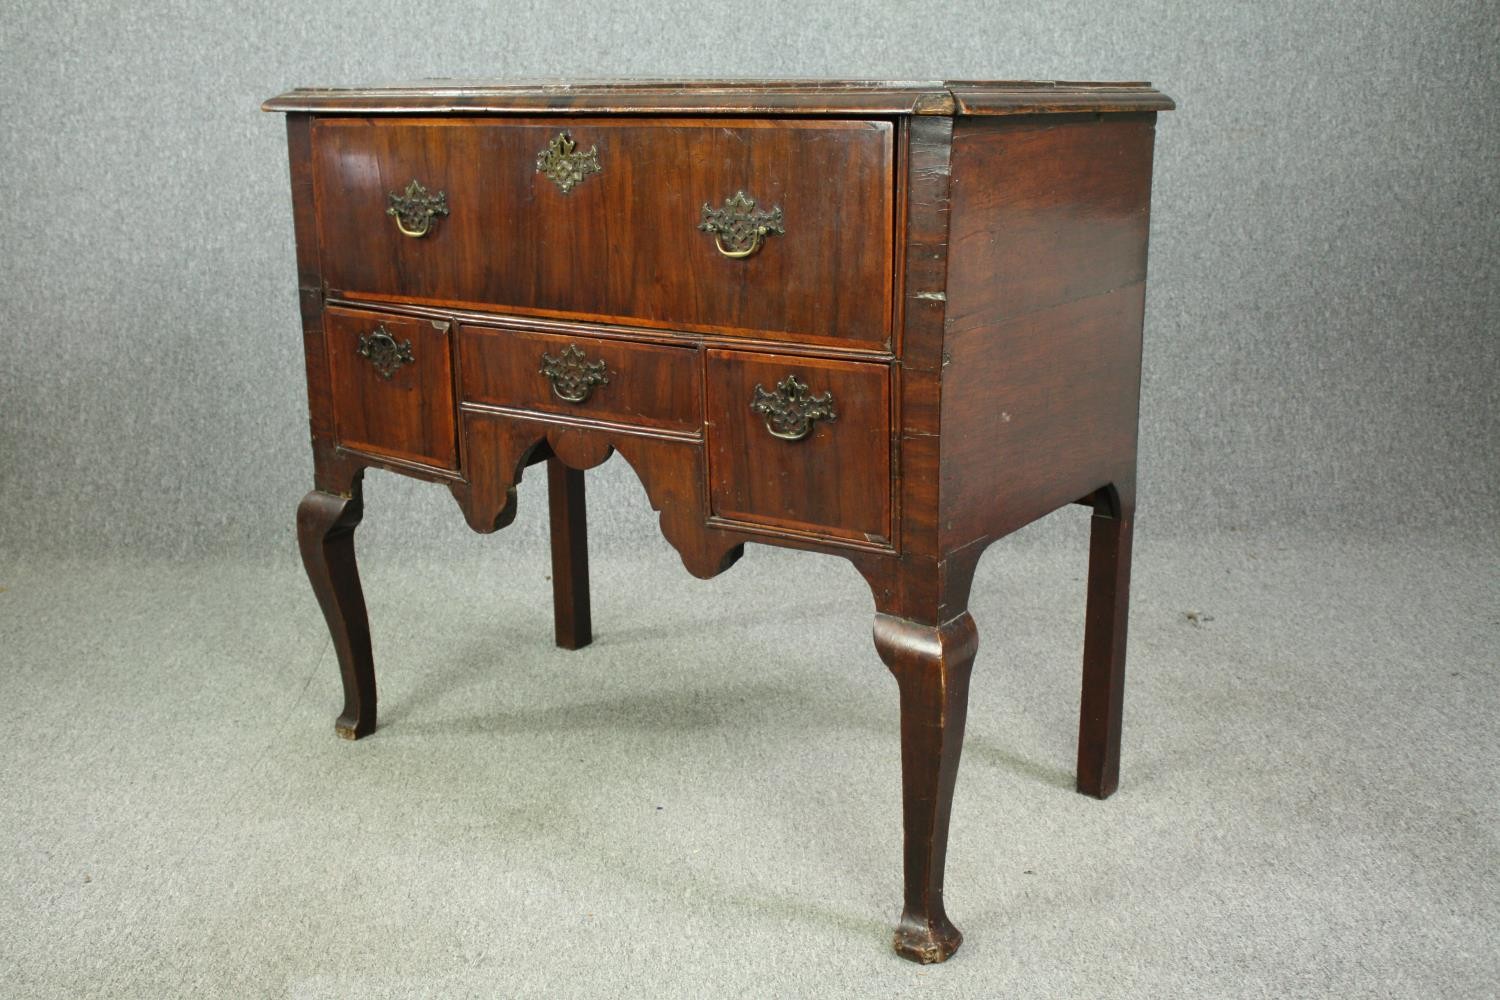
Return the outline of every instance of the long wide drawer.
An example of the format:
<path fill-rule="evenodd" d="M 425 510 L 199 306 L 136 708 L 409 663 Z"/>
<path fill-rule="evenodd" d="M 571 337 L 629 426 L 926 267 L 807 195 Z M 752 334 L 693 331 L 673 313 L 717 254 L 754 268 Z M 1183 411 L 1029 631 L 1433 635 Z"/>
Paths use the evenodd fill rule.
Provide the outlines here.
<path fill-rule="evenodd" d="M 893 125 L 885 121 L 712 119 L 414 119 L 320 118 L 313 125 L 313 165 L 323 280 L 333 293 L 472 306 L 736 336 L 882 349 L 890 343 L 894 224 Z"/>

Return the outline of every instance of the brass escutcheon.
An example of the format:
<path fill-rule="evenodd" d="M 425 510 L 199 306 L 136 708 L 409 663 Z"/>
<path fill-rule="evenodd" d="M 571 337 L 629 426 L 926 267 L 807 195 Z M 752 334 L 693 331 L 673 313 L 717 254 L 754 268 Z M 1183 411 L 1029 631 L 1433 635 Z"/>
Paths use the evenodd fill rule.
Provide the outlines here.
<path fill-rule="evenodd" d="M 601 172 L 602 168 L 599 163 L 597 145 L 584 152 L 577 151 L 575 142 L 569 131 L 563 131 L 554 137 L 536 157 L 536 170 L 551 179 L 566 194 L 591 174 Z"/>
<path fill-rule="evenodd" d="M 356 353 L 365 358 L 372 364 L 383 378 L 390 379 L 396 370 L 404 364 L 414 364 L 411 340 L 397 342 L 383 324 L 379 324 L 370 335 L 360 335 Z"/>

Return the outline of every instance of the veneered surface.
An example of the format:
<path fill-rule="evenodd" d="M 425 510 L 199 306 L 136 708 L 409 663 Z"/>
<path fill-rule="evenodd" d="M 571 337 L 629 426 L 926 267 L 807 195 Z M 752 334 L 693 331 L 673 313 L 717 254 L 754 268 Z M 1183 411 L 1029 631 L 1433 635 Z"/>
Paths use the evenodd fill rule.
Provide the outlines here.
<path fill-rule="evenodd" d="M 714 350 L 707 357 L 707 404 L 712 512 L 722 517 L 877 542 L 890 538 L 890 495 L 891 491 L 889 367 L 877 364 L 828 361 Z M 776 438 L 767 430 L 763 417 L 750 409 L 757 385 L 771 392 L 787 376 L 794 376 L 815 395 L 831 392 L 837 419 L 816 421 L 809 436 L 795 442 Z"/>
<path fill-rule="evenodd" d="M 626 422 L 636 425 L 699 433 L 702 427 L 702 400 L 699 351 L 691 346 L 667 347 L 575 336 L 563 336 L 462 324 L 459 335 L 462 398 L 467 401 L 556 413 L 576 418 Z M 604 362 L 607 383 L 593 387 L 585 401 L 574 403 L 559 398 L 541 372 L 542 355 L 560 359 L 566 348 L 577 346 L 589 362 Z"/>
<path fill-rule="evenodd" d="M 448 469 L 457 469 L 456 436 L 448 323 L 329 306 L 324 319 L 337 443 L 347 447 Z M 369 336 L 382 327 L 399 343 L 410 342 L 412 363 L 399 365 L 387 379 L 358 351 L 360 336 Z"/>
<path fill-rule="evenodd" d="M 591 119 L 343 119 L 314 121 L 312 141 L 324 283 L 343 295 L 445 304 L 880 350 L 889 341 L 893 208 L 893 124 L 881 121 Z M 762 210 L 781 208 L 785 234 L 767 236 L 759 252 L 742 260 L 722 256 L 711 234 L 699 230 L 705 204 L 718 208 L 742 190 Z M 391 194 L 404 191 L 412 180 L 444 195 L 448 210 L 421 239 L 403 236 L 386 212 Z M 579 153 L 596 150 L 599 167 L 565 193 L 537 167 L 538 154 L 565 131 Z"/>

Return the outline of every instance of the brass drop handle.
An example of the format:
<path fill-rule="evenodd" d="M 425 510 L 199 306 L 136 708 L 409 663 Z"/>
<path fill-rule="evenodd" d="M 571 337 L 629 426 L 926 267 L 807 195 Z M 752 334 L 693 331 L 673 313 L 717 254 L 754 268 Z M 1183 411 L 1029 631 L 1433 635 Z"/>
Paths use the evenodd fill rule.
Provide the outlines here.
<path fill-rule="evenodd" d="M 403 364 L 414 364 L 411 340 L 397 342 L 382 322 L 368 335 L 360 335 L 356 353 L 370 362 L 384 379 L 389 379 Z"/>
<path fill-rule="evenodd" d="M 421 238 L 429 233 L 431 222 L 429 217 L 423 220 L 419 229 L 414 229 L 408 228 L 398 215 L 396 222 L 397 229 L 404 235 L 413 238 Z"/>
<path fill-rule="evenodd" d="M 570 344 L 562 350 L 556 358 L 544 352 L 541 357 L 540 374 L 549 380 L 553 393 L 559 398 L 569 403 L 580 404 L 587 400 L 596 386 L 609 384 L 605 361 L 589 361 L 584 351 L 575 344 Z"/>
<path fill-rule="evenodd" d="M 716 248 L 723 256 L 733 259 L 747 258 L 759 252 L 767 235 L 784 235 L 785 231 L 781 206 L 775 206 L 769 211 L 756 211 L 757 202 L 741 190 L 725 201 L 723 208 L 715 209 L 706 202 L 702 207 L 701 221 L 697 228 L 714 235 Z"/>
<path fill-rule="evenodd" d="M 726 248 L 719 235 L 715 234 L 715 243 L 718 250 L 723 256 L 733 259 L 742 259 L 751 256 L 759 250 L 762 244 L 764 233 L 757 230 L 753 235 L 749 246 L 742 250 L 735 251 Z"/>
<path fill-rule="evenodd" d="M 790 374 L 776 385 L 775 392 L 768 392 L 760 383 L 755 386 L 749 409 L 763 415 L 768 432 L 778 439 L 793 441 L 807 437 L 818 420 L 837 420 L 831 390 L 815 396 L 808 387 Z"/>
<path fill-rule="evenodd" d="M 445 191 L 430 192 L 414 178 L 402 193 L 388 193 L 388 207 L 385 213 L 392 216 L 399 231 L 407 237 L 420 238 L 429 234 L 434 216 L 449 214 Z"/>

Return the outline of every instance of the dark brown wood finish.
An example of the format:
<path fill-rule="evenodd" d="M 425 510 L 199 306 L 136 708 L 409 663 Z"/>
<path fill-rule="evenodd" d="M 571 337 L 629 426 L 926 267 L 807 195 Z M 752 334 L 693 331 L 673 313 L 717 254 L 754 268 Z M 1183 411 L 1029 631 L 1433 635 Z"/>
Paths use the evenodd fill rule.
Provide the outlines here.
<path fill-rule="evenodd" d="M 567 466 L 555 458 L 548 460 L 548 477 L 552 574 L 556 644 L 562 648 L 576 651 L 592 642 L 592 629 L 588 569 L 586 504 L 584 472 Z"/>
<path fill-rule="evenodd" d="M 904 253 L 901 288 L 902 331 L 897 376 L 899 389 L 894 424 L 901 429 L 895 446 L 900 498 L 900 564 L 871 583 L 879 612 L 935 627 L 966 611 L 964 606 L 951 607 L 946 595 L 947 563 L 938 545 L 940 412 L 943 366 L 950 217 L 949 196 L 951 144 L 954 122 L 948 118 L 913 118 L 907 125 L 905 157 Z"/>
<path fill-rule="evenodd" d="M 1175 104 L 1149 84 L 1140 82 L 1094 83 L 1055 81 L 948 81 L 946 87 L 953 99 L 955 113 L 962 117 L 1087 113 L 1106 113 L 1172 110 Z"/>
<path fill-rule="evenodd" d="M 298 88 L 262 103 L 265 111 L 332 113 L 340 115 L 367 113 L 435 113 L 528 115 L 543 114 L 669 114 L 847 116 L 927 114 L 948 115 L 955 109 L 952 95 L 940 81 L 896 81 L 762 80 L 541 79 L 504 81 L 441 79 L 355 88 Z"/>
<path fill-rule="evenodd" d="M 659 525 L 665 538 L 678 552 L 687 570 L 699 578 L 710 578 L 725 570 L 739 558 L 746 535 L 706 525 L 708 505 L 705 464 L 701 442 L 659 432 L 644 432 L 617 425 L 605 427 L 598 424 L 465 404 L 462 413 L 465 438 L 469 443 L 468 482 L 451 487 L 472 529 L 484 533 L 504 527 L 514 518 L 515 490 L 525 469 L 540 457 L 553 456 L 570 468 L 583 470 L 595 467 L 618 453 L 632 468 L 645 489 L 652 508 L 660 513 Z"/>
<path fill-rule="evenodd" d="M 324 281 L 345 295 L 503 309 L 515 313 L 607 319 L 690 330 L 882 349 L 889 343 L 893 125 L 888 122 L 583 118 L 511 121 L 402 118 L 398 120 L 333 119 L 316 123 L 312 138 Z M 768 235 L 752 256 L 732 260 L 717 249 L 714 234 L 700 230 L 705 204 L 717 210 L 741 191 L 762 211 L 781 209 L 785 233 Z M 387 211 L 390 195 L 402 193 L 412 181 L 444 195 L 447 214 L 436 216 L 420 239 L 403 234 Z M 537 167 L 539 155 L 562 133 L 576 143 L 575 151 L 594 151 L 598 168 L 565 191 Z"/>
<path fill-rule="evenodd" d="M 961 121 L 954 135 L 953 253 L 948 290 L 947 357 L 942 397 L 942 546 L 951 552 L 992 540 L 1112 482 L 1133 479 L 1134 472 L 1154 115 L 1042 117 Z"/>
<path fill-rule="evenodd" d="M 1095 83 L 1054 81 L 949 81 L 753 80 L 545 79 L 514 81 L 438 79 L 359 88 L 298 88 L 262 103 L 267 111 L 331 113 L 341 115 L 366 113 L 553 114 L 793 114 L 807 116 L 1035 114 L 1064 111 L 1112 112 L 1172 110 L 1174 103 L 1146 82 Z"/>
<path fill-rule="evenodd" d="M 707 411 L 712 511 L 721 518 L 859 539 L 879 545 L 890 545 L 890 444 L 889 369 L 886 365 L 784 358 L 766 354 L 713 350 L 707 356 Z M 805 437 L 793 441 L 774 436 L 765 415 L 751 410 L 758 392 L 773 395 L 792 378 L 813 396 L 829 397 L 833 417 L 811 422 Z"/>
<path fill-rule="evenodd" d="M 460 329 L 463 398 L 470 401 L 585 419 L 615 422 L 698 435 L 704 425 L 699 351 L 689 345 L 667 347 L 570 335 L 563 336 L 512 329 L 498 329 L 465 324 Z M 543 371 L 544 357 L 558 360 L 575 347 L 588 364 L 603 364 L 606 382 L 591 387 L 586 398 L 576 402 L 564 399 Z"/>
<path fill-rule="evenodd" d="M 970 674 L 979 639 L 972 617 L 965 613 L 940 627 L 927 626 L 884 615 L 876 615 L 874 637 L 877 650 L 896 678 L 900 689 L 904 831 L 905 905 L 893 939 L 897 953 L 925 964 L 944 961 L 959 947 L 963 936 L 947 917 L 943 904 L 943 880 L 951 807 L 966 718 Z"/>
<path fill-rule="evenodd" d="M 298 539 L 304 566 L 328 625 L 338 661 L 344 694 L 344 708 L 336 722 L 336 733 L 352 740 L 372 733 L 376 724 L 376 691 L 368 620 L 355 560 L 354 533 L 363 516 L 362 500 L 357 490 L 348 499 L 313 490 L 304 497 L 297 510 Z"/>
<path fill-rule="evenodd" d="M 465 84 L 291 92 L 265 105 L 287 113 L 316 490 L 298 508 L 299 544 L 338 653 L 346 700 L 338 731 L 355 738 L 375 729 L 375 677 L 353 546 L 364 469 L 378 467 L 447 484 L 473 529 L 490 533 L 515 518 L 516 487 L 528 466 L 547 463 L 557 644 L 575 649 L 591 641 L 583 471 L 619 454 L 641 480 L 665 536 L 692 574 L 709 578 L 735 563 L 748 540 L 844 555 L 866 578 L 876 602 L 875 646 L 900 688 L 906 897 L 894 947 L 913 961 L 945 961 L 963 939 L 943 908 L 943 870 L 977 631 L 967 609 L 974 569 L 989 542 L 1073 501 L 1093 505 L 1077 778 L 1079 791 L 1102 799 L 1118 785 L 1154 117 L 1172 102 L 1146 84 L 798 81 Z M 728 259 L 698 227 L 704 201 L 717 206 L 737 191 L 783 209 L 786 234 L 769 234 L 751 257 Z M 562 130 L 584 150 L 597 147 L 601 167 L 565 192 L 536 169 L 536 154 Z M 412 179 L 445 196 L 447 209 L 421 238 L 400 235 L 385 207 Z M 378 327 L 411 352 L 386 373 L 359 340 Z"/>
<path fill-rule="evenodd" d="M 972 567 L 990 542 L 1074 500 L 1099 496 L 1091 535 L 1089 587 L 1077 777 L 1079 791 L 1104 799 L 1118 784 L 1150 193 L 1155 114 L 1078 115 L 961 121 L 954 139 L 954 260 L 948 292 L 950 322 L 946 343 L 953 375 L 943 384 L 942 546 Z"/>
<path fill-rule="evenodd" d="M 1101 489 L 1093 499 L 1095 510 L 1091 524 L 1082 693 L 1076 779 L 1078 791 L 1104 800 L 1118 788 L 1131 559 L 1134 511 L 1134 483 L 1128 483 Z"/>
<path fill-rule="evenodd" d="M 447 469 L 457 469 L 458 460 L 449 323 L 330 307 L 324 314 L 336 439 L 342 447 Z M 399 353 L 388 359 L 379 352 L 393 343 Z"/>

